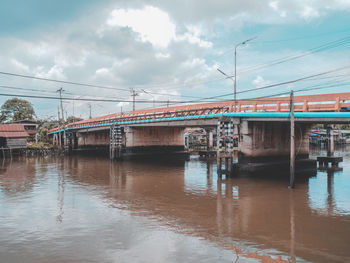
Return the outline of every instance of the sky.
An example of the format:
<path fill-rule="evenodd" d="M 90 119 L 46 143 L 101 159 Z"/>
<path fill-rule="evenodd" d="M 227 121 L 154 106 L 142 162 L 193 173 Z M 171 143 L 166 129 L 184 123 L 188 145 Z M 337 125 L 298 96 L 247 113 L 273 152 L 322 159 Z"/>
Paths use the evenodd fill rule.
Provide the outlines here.
<path fill-rule="evenodd" d="M 131 88 L 136 91 L 136 109 L 164 106 L 169 99 L 169 104 L 233 99 L 234 46 L 248 39 L 253 39 L 237 47 L 237 98 L 253 98 L 280 94 L 284 97 L 292 88 L 297 95 L 306 94 L 343 92 L 350 91 L 350 58 L 350 0 L 190 0 L 150 0 L 146 1 L 130 0 L 99 1 L 95 0 L 55 1 L 33 0 L 2 0 L 0 16 L 0 104 L 13 97 L 3 94 L 55 97 L 59 96 L 56 90 L 63 88 L 63 98 L 89 99 L 93 98 L 101 101 L 74 101 L 64 100 L 64 113 L 88 119 L 90 102 L 92 117 L 132 109 Z M 34 106 L 38 118 L 56 118 L 59 101 L 46 98 L 27 98 Z M 253 91 L 248 90 L 307 77 L 316 76 L 292 83 Z M 57 82 L 14 76 L 6 73 L 63 81 Z M 63 83 L 70 82 L 91 85 L 86 86 Z M 217 70 L 218 68 L 232 78 L 227 78 Z"/>

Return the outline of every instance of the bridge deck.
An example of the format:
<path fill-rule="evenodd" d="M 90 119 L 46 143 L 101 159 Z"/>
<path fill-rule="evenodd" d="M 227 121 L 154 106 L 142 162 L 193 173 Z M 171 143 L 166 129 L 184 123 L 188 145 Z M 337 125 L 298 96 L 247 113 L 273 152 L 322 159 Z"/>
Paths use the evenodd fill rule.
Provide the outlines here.
<path fill-rule="evenodd" d="M 247 118 L 252 121 L 289 121 L 289 109 L 290 97 L 278 97 L 276 98 L 267 98 L 243 100 L 239 100 L 237 104 L 237 111 L 234 113 L 234 101 L 228 101 L 180 106 L 165 108 L 158 108 L 143 110 L 133 111 L 125 113 L 112 114 L 69 124 L 56 129 L 50 130 L 49 135 L 63 130 L 81 129 L 95 127 L 108 127 L 113 125 L 136 126 L 214 126 L 217 119 L 223 116 L 237 118 Z M 342 109 L 348 109 L 350 106 L 350 92 L 346 93 L 340 93 L 298 96 L 294 96 L 295 106 L 295 122 L 322 123 L 350 123 L 350 112 L 342 112 Z"/>

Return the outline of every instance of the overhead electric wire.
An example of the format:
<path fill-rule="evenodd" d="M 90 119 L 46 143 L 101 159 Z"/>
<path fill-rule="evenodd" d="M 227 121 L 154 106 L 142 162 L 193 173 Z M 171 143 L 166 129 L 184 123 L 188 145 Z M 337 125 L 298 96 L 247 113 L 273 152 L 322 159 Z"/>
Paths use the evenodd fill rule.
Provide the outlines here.
<path fill-rule="evenodd" d="M 350 37 L 346 37 L 341 39 L 327 43 L 317 47 L 311 49 L 299 55 L 293 55 L 270 61 L 270 62 L 246 68 L 238 73 L 241 74 L 261 69 L 293 60 L 309 55 L 342 45 L 350 43 Z M 98 85 L 61 80 L 45 78 L 37 77 L 33 76 L 14 73 L 0 71 L 0 74 L 12 76 L 52 82 L 66 84 L 98 88 L 112 90 L 126 91 L 130 93 L 130 89 L 122 88 L 116 88 Z M 134 87 L 151 88 L 159 88 L 167 86 L 171 88 L 182 87 L 188 87 L 211 83 L 227 79 L 227 77 L 223 78 L 224 77 L 201 81 L 196 81 L 185 83 L 180 84 L 174 83 L 165 85 L 137 85 Z M 201 97 L 163 93 L 150 91 L 149 93 L 158 95 L 171 96 L 177 96 L 192 98 L 201 98 Z M 234 75 L 229 76 L 234 78 Z"/>
<path fill-rule="evenodd" d="M 329 35 L 333 35 L 341 33 L 348 32 L 350 31 L 350 29 L 342 29 L 344 30 L 332 31 L 320 34 L 305 36 L 298 37 L 294 38 L 281 39 L 271 40 L 254 41 L 253 44 L 268 43 L 275 43 L 291 41 L 307 39 L 316 38 Z"/>
<path fill-rule="evenodd" d="M 53 79 L 48 78 L 44 78 L 27 75 L 20 74 L 7 72 L 0 71 L 1 76 L 2 75 L 5 75 L 17 77 L 32 79 L 44 81 L 54 82 L 57 83 L 73 85 L 89 87 L 104 89 L 113 90 L 125 91 L 130 92 L 130 89 L 122 88 L 116 88 L 98 85 L 83 83 L 69 81 Z M 178 95 L 170 94 L 166 93 L 158 93 L 158 95 L 171 96 L 180 96 Z M 200 98 L 195 96 L 180 95 L 183 97 L 196 98 Z"/>
<path fill-rule="evenodd" d="M 347 37 L 339 39 L 335 41 L 329 42 L 314 48 L 312 48 L 300 54 L 287 56 L 277 59 L 272 60 L 266 63 L 259 64 L 254 66 L 247 67 L 240 70 L 239 71 L 237 75 L 243 74 L 262 69 L 272 66 L 280 64 L 297 59 L 320 52 L 337 47 L 350 43 L 350 36 L 347 36 Z M 235 77 L 231 73 L 230 77 Z"/>
<path fill-rule="evenodd" d="M 105 99 L 81 98 L 74 98 L 62 97 L 62 100 L 81 101 L 88 101 L 109 102 L 132 102 L 132 100 L 119 100 Z M 59 97 L 41 96 L 34 95 L 14 94 L 4 94 L 0 93 L 0 96 L 19 97 L 31 98 L 46 99 L 50 99 L 57 100 L 61 99 Z M 322 89 L 334 87 L 345 86 L 350 85 L 350 83 L 345 83 L 341 85 L 335 84 L 318 87 L 308 87 L 300 89 L 295 90 L 295 92 L 310 91 L 308 90 Z M 252 98 L 241 99 L 241 101 L 247 100 L 251 100 L 265 98 L 269 98 L 282 95 L 289 94 L 289 90 L 288 92 L 283 92 L 275 94 L 272 94 L 264 96 Z M 154 101 L 157 103 L 169 103 L 167 102 L 174 103 L 190 103 L 190 101 Z M 150 103 L 150 101 L 146 100 L 138 100 L 137 103 Z M 267 102 L 270 100 L 265 100 Z M 219 102 L 221 101 L 217 101 L 215 102 Z"/>
<path fill-rule="evenodd" d="M 151 85 L 140 85 L 139 87 L 147 88 L 152 88 L 168 86 L 173 85 L 179 85 L 172 82 L 173 83 L 167 83 Z M 291 55 L 289 56 L 273 60 L 267 63 L 262 64 L 253 66 L 246 68 L 247 69 L 251 70 L 251 68 L 259 67 L 263 65 L 269 64 L 272 62 L 294 57 L 296 55 Z M 292 39 L 288 39 L 276 40 L 277 41 L 287 41 L 308 38 L 312 38 L 324 35 L 327 35 L 327 33 L 325 34 L 312 36 L 296 38 Z M 314 49 L 320 48 L 342 40 L 344 39 L 342 38 L 335 41 L 327 43 L 317 47 L 311 49 L 304 53 L 308 53 Z M 234 50 L 234 47 L 232 47 L 223 52 L 222 54 L 212 57 L 212 59 L 223 56 L 233 50 Z M 268 43 L 271 41 L 255 41 L 251 43 L 253 44 L 260 43 Z M 346 32 L 350 31 L 350 30 L 344 30 L 340 31 L 334 32 L 329 32 L 329 34 L 337 33 Z M 219 81 L 226 78 L 222 78 L 220 79 L 213 79 L 213 81 Z M 205 80 L 205 82 L 207 81 L 211 81 L 210 78 L 209 80 Z M 300 54 L 296 56 L 300 56 L 302 54 Z M 230 76 L 234 78 L 234 75 Z M 274 42 L 276 41 L 272 41 L 270 42 Z M 182 84 L 185 85 L 187 84 Z"/>
<path fill-rule="evenodd" d="M 86 98 L 62 97 L 62 100 L 69 101 L 87 101 L 108 102 L 115 102 L 113 103 L 120 102 L 133 102 L 133 100 L 113 99 L 106 99 Z M 34 95 L 18 94 L 0 93 L 0 96 L 15 97 L 35 98 L 40 99 L 45 99 L 60 100 L 60 97 L 54 97 L 46 96 Z M 181 101 L 161 100 L 156 100 L 153 102 L 158 103 L 188 103 L 188 101 Z M 134 102 L 139 103 L 151 103 L 154 101 L 146 100 L 137 100 Z"/>
<path fill-rule="evenodd" d="M 19 90 L 30 91 L 38 91 L 48 93 L 58 93 L 55 91 L 51 91 L 38 89 L 26 88 L 17 87 L 4 85 L 0 85 L 0 88 L 11 89 Z"/>
<path fill-rule="evenodd" d="M 236 94 L 240 94 L 249 92 L 254 91 L 261 90 L 274 87 L 290 84 L 301 81 L 309 79 L 328 74 L 334 72 L 340 71 L 345 69 L 350 68 L 350 65 L 346 65 L 348 66 L 341 67 L 336 69 L 307 76 L 296 79 L 283 82 L 281 82 L 260 87 L 255 88 L 236 92 Z M 230 93 L 224 94 L 210 97 L 204 98 L 202 98 L 202 100 L 209 99 L 213 99 L 230 96 L 234 94 L 232 92 Z M 190 102 L 197 102 L 194 100 Z"/>
<path fill-rule="evenodd" d="M 300 54 L 286 56 L 281 58 L 275 59 L 266 63 L 259 64 L 254 66 L 247 67 L 240 70 L 237 74 L 238 75 L 247 73 L 283 63 L 301 58 L 310 55 L 330 49 L 338 47 L 350 43 L 350 36 L 348 36 L 334 41 L 328 42 L 324 44 L 310 49 Z M 231 73 L 229 77 L 225 77 L 209 79 L 204 81 L 195 81 L 187 83 L 177 84 L 179 83 L 173 83 L 157 85 L 143 85 L 137 87 L 148 88 L 158 88 L 168 86 L 166 87 L 174 88 L 189 87 L 194 86 L 216 82 L 224 80 L 228 78 L 232 78 L 235 76 Z"/>
<path fill-rule="evenodd" d="M 350 37 L 346 37 L 341 39 L 327 43 L 318 47 L 312 49 L 299 55 L 293 56 L 289 56 L 271 61 L 269 63 L 258 65 L 254 67 L 246 68 L 245 71 L 240 72 L 240 74 L 251 71 L 282 63 L 325 50 L 349 43 L 350 41 Z M 97 85 L 60 80 L 45 78 L 13 73 L 5 72 L 0 71 L 0 74 L 18 77 L 27 78 L 58 83 L 90 87 L 105 89 L 126 91 L 130 92 L 130 89 L 120 88 L 115 88 Z M 206 100 L 216 98 L 232 95 L 232 93 L 206 98 L 200 97 L 181 95 L 152 92 L 151 91 L 148 93 L 160 95 L 169 96 L 198 98 L 198 101 Z M 170 85 L 172 88 L 177 87 L 184 87 L 195 86 L 199 84 L 203 84 L 220 81 L 228 78 L 226 77 L 224 78 L 217 78 L 212 80 L 196 82 L 184 84 Z M 243 91 L 236 93 L 242 93 L 271 87 L 293 83 L 300 80 L 291 81 L 270 85 L 263 87 Z M 302 78 L 301 80 L 311 78 L 312 77 Z M 197 102 L 193 100 L 192 100 L 187 102 Z M 41 91 L 42 92 L 50 92 L 48 91 Z M 6 89 L 8 87 L 2 86 Z M 141 86 L 146 88 L 147 86 Z M 148 86 L 149 88 L 153 86 Z"/>

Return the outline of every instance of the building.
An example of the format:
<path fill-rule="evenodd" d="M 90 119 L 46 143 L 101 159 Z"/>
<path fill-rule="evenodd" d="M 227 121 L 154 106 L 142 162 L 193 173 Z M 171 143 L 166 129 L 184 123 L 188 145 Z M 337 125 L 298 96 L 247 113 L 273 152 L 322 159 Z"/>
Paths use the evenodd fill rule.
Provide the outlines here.
<path fill-rule="evenodd" d="M 36 141 L 37 126 L 37 122 L 36 121 L 28 120 L 23 120 L 19 121 L 16 121 L 12 123 L 15 124 L 23 124 L 25 129 L 29 136 L 27 139 L 27 142 L 30 143 L 35 143 Z"/>
<path fill-rule="evenodd" d="M 30 137 L 30 135 L 26 129 L 24 124 L 0 124 L 0 148 L 24 148 L 27 146 L 27 142 Z"/>

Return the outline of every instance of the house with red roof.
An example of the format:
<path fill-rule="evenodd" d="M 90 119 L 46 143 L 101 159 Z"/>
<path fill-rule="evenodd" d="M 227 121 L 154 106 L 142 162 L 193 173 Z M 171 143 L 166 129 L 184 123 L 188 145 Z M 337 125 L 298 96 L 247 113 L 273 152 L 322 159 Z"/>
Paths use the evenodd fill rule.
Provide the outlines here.
<path fill-rule="evenodd" d="M 0 148 L 25 148 L 27 145 L 27 141 L 30 136 L 30 135 L 26 129 L 24 124 L 0 124 Z"/>

